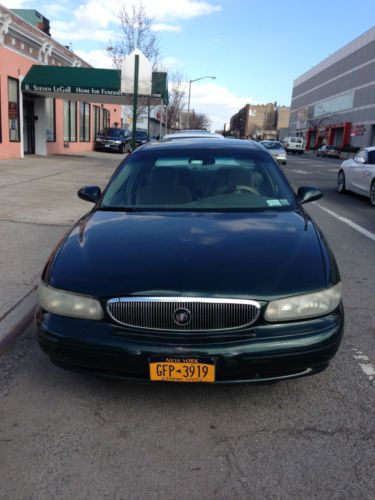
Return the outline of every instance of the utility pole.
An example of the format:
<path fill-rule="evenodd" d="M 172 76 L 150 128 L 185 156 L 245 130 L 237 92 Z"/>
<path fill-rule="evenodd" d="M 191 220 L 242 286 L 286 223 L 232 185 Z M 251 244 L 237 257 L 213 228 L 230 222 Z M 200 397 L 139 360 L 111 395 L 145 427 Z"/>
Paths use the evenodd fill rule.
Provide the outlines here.
<path fill-rule="evenodd" d="M 139 56 L 137 53 L 135 56 L 134 79 L 134 84 L 133 107 L 133 116 L 132 139 L 132 150 L 136 149 L 135 148 L 136 138 L 137 113 L 138 91 L 139 68 Z"/>

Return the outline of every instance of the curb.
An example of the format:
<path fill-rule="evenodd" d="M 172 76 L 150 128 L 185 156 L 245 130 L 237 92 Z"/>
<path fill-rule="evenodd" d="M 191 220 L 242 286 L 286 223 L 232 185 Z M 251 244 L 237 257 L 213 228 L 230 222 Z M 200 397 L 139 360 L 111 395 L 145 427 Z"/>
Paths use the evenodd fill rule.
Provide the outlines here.
<path fill-rule="evenodd" d="M 23 332 L 28 325 L 32 322 L 37 302 L 35 289 L 32 289 L 16 306 L 10 309 L 10 310 L 0 322 L 0 355 L 6 351 L 15 343 L 17 339 Z"/>

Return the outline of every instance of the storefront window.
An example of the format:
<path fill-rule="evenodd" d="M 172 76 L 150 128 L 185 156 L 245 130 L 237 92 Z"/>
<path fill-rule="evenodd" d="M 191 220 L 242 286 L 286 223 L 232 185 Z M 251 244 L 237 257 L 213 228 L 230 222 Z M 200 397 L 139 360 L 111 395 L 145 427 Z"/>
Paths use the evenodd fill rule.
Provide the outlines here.
<path fill-rule="evenodd" d="M 85 102 L 81 102 L 80 105 L 80 141 L 83 142 L 89 142 L 90 140 L 90 104 Z"/>
<path fill-rule="evenodd" d="M 20 142 L 19 119 L 19 101 L 18 80 L 12 78 L 8 78 L 8 107 L 9 129 L 9 140 L 12 142 Z"/>
<path fill-rule="evenodd" d="M 103 109 L 103 128 L 105 127 L 109 127 L 110 125 L 110 114 L 109 110 L 105 109 Z"/>
<path fill-rule="evenodd" d="M 64 142 L 77 142 L 77 103 L 74 101 L 64 101 Z"/>
<path fill-rule="evenodd" d="M 2 108 L 1 101 L 1 80 L 0 82 L 0 143 L 2 143 L 2 116 L 1 112 Z"/>
<path fill-rule="evenodd" d="M 101 129 L 100 114 L 100 107 L 94 105 L 94 137 L 93 139 L 95 140 L 97 136 Z"/>
<path fill-rule="evenodd" d="M 55 99 L 51 98 L 46 98 L 46 105 L 47 123 L 47 127 L 46 132 L 47 142 L 55 142 L 56 140 L 56 136 L 55 113 Z"/>

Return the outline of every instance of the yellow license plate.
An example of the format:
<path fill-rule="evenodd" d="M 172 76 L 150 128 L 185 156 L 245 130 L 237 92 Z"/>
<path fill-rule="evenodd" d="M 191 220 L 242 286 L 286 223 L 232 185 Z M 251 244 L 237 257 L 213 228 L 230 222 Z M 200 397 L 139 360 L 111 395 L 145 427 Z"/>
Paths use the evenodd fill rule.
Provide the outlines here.
<path fill-rule="evenodd" d="M 178 358 L 163 356 L 159 356 L 150 358 L 150 380 L 153 381 L 180 382 L 194 382 L 198 383 L 205 382 L 211 383 L 215 382 L 215 361 L 210 358 Z"/>

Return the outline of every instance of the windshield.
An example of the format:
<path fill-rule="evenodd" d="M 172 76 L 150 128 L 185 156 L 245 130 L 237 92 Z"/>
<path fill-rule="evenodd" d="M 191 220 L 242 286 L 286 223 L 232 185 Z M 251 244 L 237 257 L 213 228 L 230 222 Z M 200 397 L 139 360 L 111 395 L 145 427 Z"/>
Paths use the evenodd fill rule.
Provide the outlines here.
<path fill-rule="evenodd" d="M 105 136 L 118 137 L 126 135 L 126 131 L 124 129 L 116 128 L 106 128 L 102 130 L 99 135 L 101 136 Z"/>
<path fill-rule="evenodd" d="M 261 141 L 261 144 L 268 149 L 284 149 L 284 148 L 280 142 L 274 141 Z"/>
<path fill-rule="evenodd" d="M 147 140 L 147 132 L 143 131 L 136 131 L 136 138 L 139 139 L 143 140 Z"/>
<path fill-rule="evenodd" d="M 228 149 L 189 149 L 177 148 L 173 150 L 146 150 L 132 155 L 121 165 L 105 191 L 101 205 L 101 209 L 211 211 L 222 211 L 256 209 L 286 209 L 295 208 L 294 195 L 284 175 L 267 153 L 258 150 Z"/>

